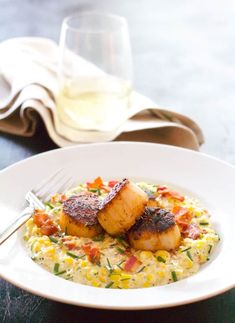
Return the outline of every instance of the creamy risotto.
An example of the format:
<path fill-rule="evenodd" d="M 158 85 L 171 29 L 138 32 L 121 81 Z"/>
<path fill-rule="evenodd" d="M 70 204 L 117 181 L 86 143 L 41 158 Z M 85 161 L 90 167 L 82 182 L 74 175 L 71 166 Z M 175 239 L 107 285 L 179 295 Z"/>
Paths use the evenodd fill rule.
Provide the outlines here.
<path fill-rule="evenodd" d="M 24 235 L 30 257 L 37 263 L 56 276 L 79 283 L 97 287 L 127 289 L 163 285 L 178 281 L 197 272 L 202 264 L 208 261 L 219 239 L 211 223 L 210 213 L 196 200 L 173 190 L 166 186 L 141 182 L 136 184 L 148 197 L 147 206 L 149 210 L 159 209 L 169 213 L 180 231 L 180 241 L 176 248 L 172 250 L 161 249 L 153 250 L 141 250 L 131 247 L 128 232 L 112 236 L 101 228 L 93 237 L 80 237 L 69 233 L 65 225 L 63 229 L 60 218 L 65 202 L 69 199 L 82 193 L 90 192 L 95 195 L 101 203 L 113 189 L 117 185 L 116 181 L 103 182 L 101 178 L 97 178 L 91 183 L 81 184 L 63 194 L 55 193 L 45 206 L 45 210 L 36 210 L 34 215 L 26 224 L 26 231 Z"/>

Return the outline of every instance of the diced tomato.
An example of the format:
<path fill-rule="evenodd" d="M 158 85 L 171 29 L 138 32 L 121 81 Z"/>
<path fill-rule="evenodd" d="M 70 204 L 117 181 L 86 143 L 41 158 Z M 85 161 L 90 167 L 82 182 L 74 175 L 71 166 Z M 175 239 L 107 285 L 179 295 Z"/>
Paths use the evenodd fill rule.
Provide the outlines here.
<path fill-rule="evenodd" d="M 199 238 L 200 236 L 200 228 L 195 224 L 190 224 L 184 233 L 187 237 L 192 239 L 195 240 Z"/>
<path fill-rule="evenodd" d="M 57 226 L 53 225 L 55 224 L 45 223 L 46 224 L 42 225 L 40 229 L 42 234 L 45 235 L 47 235 L 48 236 L 53 234 L 57 232 L 58 230 Z"/>
<path fill-rule="evenodd" d="M 172 212 L 175 216 L 175 220 L 176 222 L 183 230 L 187 228 L 189 224 L 192 219 L 192 216 L 188 209 L 185 207 L 178 206 L 174 206 Z"/>
<path fill-rule="evenodd" d="M 40 227 L 47 221 L 50 219 L 48 215 L 48 214 L 38 211 L 36 211 L 33 217 L 33 222 L 39 227 Z"/>
<path fill-rule="evenodd" d="M 101 177 L 97 177 L 94 181 L 90 183 L 91 182 L 87 182 L 87 188 L 90 189 L 97 189 L 102 188 L 103 184 L 103 181 Z"/>
<path fill-rule="evenodd" d="M 132 272 L 136 270 L 141 263 L 134 255 L 131 255 L 127 260 L 124 265 L 124 270 L 126 271 L 130 271 Z"/>
<path fill-rule="evenodd" d="M 112 188 L 119 182 L 114 180 L 113 181 L 109 181 L 108 184 L 109 187 Z"/>

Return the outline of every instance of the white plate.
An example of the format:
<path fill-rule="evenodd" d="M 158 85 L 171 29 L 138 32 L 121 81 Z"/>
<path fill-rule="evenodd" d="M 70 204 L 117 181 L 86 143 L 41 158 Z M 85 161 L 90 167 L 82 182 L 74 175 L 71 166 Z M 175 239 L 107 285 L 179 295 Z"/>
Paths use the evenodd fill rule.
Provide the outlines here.
<path fill-rule="evenodd" d="M 99 175 L 106 179 L 127 177 L 136 180 L 145 180 L 158 183 L 166 182 L 201 199 L 205 206 L 211 210 L 214 225 L 221 237 L 221 241 L 212 258 L 207 264 L 203 265 L 198 273 L 186 279 L 165 286 L 131 290 L 119 290 L 95 288 L 74 283 L 60 278 L 46 271 L 31 260 L 28 256 L 23 244 L 21 231 L 14 235 L 4 244 L 0 248 L 0 276 L 15 285 L 33 293 L 55 300 L 72 304 L 90 307 L 113 309 L 144 309 L 157 308 L 180 305 L 208 298 L 223 292 L 235 286 L 234 268 L 235 264 L 235 235 L 234 231 L 235 225 L 234 203 L 235 193 L 235 167 L 208 156 L 184 149 L 161 145 L 141 143 L 108 143 L 104 144 L 95 144 L 55 150 L 38 155 L 18 163 L 0 172 L 0 214 L 2 224 L 7 219 L 17 215 L 21 209 L 25 194 L 28 190 L 57 169 L 67 164 L 80 182 L 90 180 Z"/>

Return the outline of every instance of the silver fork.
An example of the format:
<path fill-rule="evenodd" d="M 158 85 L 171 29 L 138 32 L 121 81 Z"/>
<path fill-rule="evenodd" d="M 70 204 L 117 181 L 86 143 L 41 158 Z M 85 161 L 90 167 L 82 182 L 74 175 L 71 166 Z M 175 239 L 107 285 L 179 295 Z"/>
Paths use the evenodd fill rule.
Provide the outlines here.
<path fill-rule="evenodd" d="M 73 180 L 70 176 L 66 175 L 63 168 L 62 168 L 48 178 L 44 180 L 38 185 L 33 189 L 27 192 L 25 198 L 27 202 L 28 206 L 21 212 L 19 216 L 12 221 L 3 231 L 0 231 L 0 245 L 5 241 L 26 222 L 30 219 L 35 209 L 45 209 L 45 204 L 43 204 L 49 200 L 51 194 L 56 192 L 63 193 L 69 188 L 73 186 Z"/>

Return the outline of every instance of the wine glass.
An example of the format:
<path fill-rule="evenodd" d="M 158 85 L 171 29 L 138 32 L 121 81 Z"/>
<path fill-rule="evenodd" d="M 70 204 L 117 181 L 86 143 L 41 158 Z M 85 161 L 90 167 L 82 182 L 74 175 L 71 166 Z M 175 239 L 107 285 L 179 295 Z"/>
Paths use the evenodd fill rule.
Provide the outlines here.
<path fill-rule="evenodd" d="M 60 54 L 58 71 L 59 89 L 59 93 L 57 99 L 58 114 L 61 121 L 68 126 L 76 129 L 83 130 L 110 131 L 114 130 L 124 121 L 127 110 L 129 106 L 129 100 L 131 91 L 132 71 L 132 63 L 130 42 L 127 21 L 122 17 L 108 14 L 94 13 L 90 12 L 68 17 L 63 21 L 60 40 Z"/>

